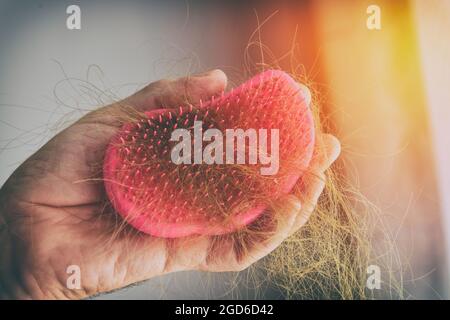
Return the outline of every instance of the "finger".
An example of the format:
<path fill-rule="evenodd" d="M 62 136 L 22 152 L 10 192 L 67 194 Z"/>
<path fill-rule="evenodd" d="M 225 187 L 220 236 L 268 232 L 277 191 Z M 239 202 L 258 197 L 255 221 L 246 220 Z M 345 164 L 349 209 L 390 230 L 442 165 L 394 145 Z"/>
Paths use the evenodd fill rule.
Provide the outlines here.
<path fill-rule="evenodd" d="M 308 180 L 307 185 L 302 194 L 299 198 L 302 203 L 302 208 L 296 218 L 290 231 L 290 235 L 294 233 L 306 223 L 309 219 L 314 210 L 317 205 L 318 200 L 325 187 L 326 182 L 326 178 L 324 173 L 320 173 Z"/>
<path fill-rule="evenodd" d="M 322 145 L 321 150 L 316 151 L 312 161 L 311 160 L 312 165 L 311 170 L 304 175 L 298 185 L 296 186 L 297 190 L 296 194 L 299 198 L 302 204 L 302 209 L 297 217 L 290 234 L 295 232 L 308 221 L 309 218 L 316 206 L 319 198 L 325 187 L 326 182 L 326 178 L 324 171 L 330 167 L 332 163 L 336 160 L 340 153 L 340 142 L 333 136 L 328 134 L 324 134 L 322 140 Z"/>
<path fill-rule="evenodd" d="M 338 157 L 341 151 L 341 148 L 339 140 L 331 134 L 322 134 L 322 140 L 320 144 L 316 146 L 312 161 L 311 160 L 312 167 L 311 169 L 316 173 L 322 172 L 329 168 L 332 164 Z"/>
<path fill-rule="evenodd" d="M 298 83 L 301 90 L 303 94 L 305 101 L 308 106 L 311 104 L 311 93 L 308 87 L 305 85 L 301 83 Z"/>
<path fill-rule="evenodd" d="M 219 272 L 234 271 L 239 271 L 243 270 L 275 249 L 287 236 L 296 216 L 301 208 L 300 202 L 294 195 L 290 195 L 279 201 L 276 208 L 277 214 L 281 219 L 274 220 L 273 212 L 269 212 L 260 217 L 244 230 L 230 234 L 213 237 L 211 237 L 211 243 L 205 263 L 199 266 L 198 270 Z"/>
<path fill-rule="evenodd" d="M 274 207 L 275 215 L 271 214 L 271 218 L 276 218 L 275 227 L 272 231 L 268 230 L 269 237 L 268 237 L 263 241 L 251 244 L 250 249 L 246 255 L 239 263 L 239 270 L 243 270 L 252 264 L 270 253 L 278 247 L 289 235 L 296 218 L 302 208 L 300 200 L 295 195 L 289 195 L 281 199 L 280 199 Z"/>
<path fill-rule="evenodd" d="M 195 104 L 202 100 L 207 99 L 224 91 L 227 84 L 227 77 L 223 71 L 217 69 L 205 73 L 181 78 L 174 80 L 162 80 L 154 82 L 127 98 L 121 101 L 105 107 L 96 110 L 83 117 L 79 122 L 98 122 L 120 127 L 123 123 L 123 119 L 127 119 L 135 111 L 140 112 L 163 108 L 177 107 L 191 103 Z"/>
<path fill-rule="evenodd" d="M 197 269 L 206 261 L 210 244 L 210 237 L 204 236 L 190 236 L 188 237 L 173 239 L 167 239 L 166 244 L 167 252 L 167 256 L 163 273 L 166 273 L 180 271 L 193 270 Z"/>
<path fill-rule="evenodd" d="M 124 102 L 129 104 L 140 110 L 148 110 L 162 108 L 174 108 L 181 105 L 192 104 L 196 104 L 201 100 L 207 99 L 212 96 L 219 94 L 225 90 L 227 83 L 227 78 L 225 74 L 222 70 L 216 69 L 204 73 L 181 78 L 172 81 L 164 80 L 153 83 L 144 88 L 135 94 L 124 100 Z"/>

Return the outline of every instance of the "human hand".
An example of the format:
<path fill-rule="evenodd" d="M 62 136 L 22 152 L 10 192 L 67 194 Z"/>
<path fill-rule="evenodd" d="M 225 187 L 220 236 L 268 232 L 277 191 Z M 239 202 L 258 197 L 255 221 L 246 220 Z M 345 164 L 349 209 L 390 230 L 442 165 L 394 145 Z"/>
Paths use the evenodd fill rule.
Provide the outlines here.
<path fill-rule="evenodd" d="M 273 221 L 270 215 L 265 215 L 253 223 L 249 228 L 266 229 L 266 233 L 237 232 L 223 236 L 196 236 L 174 239 L 159 238 L 140 233 L 128 226 L 119 228 L 122 219 L 109 207 L 101 178 L 101 166 L 106 148 L 110 140 L 122 126 L 116 115 L 122 111 L 125 105 L 144 111 L 206 99 L 225 90 L 227 79 L 223 71 L 215 70 L 205 74 L 171 81 L 165 80 L 154 82 L 135 94 L 118 103 L 107 106 L 90 113 L 57 135 L 19 167 L 0 190 L 0 298 L 51 299 L 81 298 L 116 289 L 166 273 L 183 270 L 226 271 L 238 271 L 247 267 L 272 251 L 287 237 L 305 223 L 313 210 L 324 187 L 325 177 L 323 173 L 339 155 L 339 144 L 333 136 L 323 135 L 323 148 L 318 149 L 312 161 L 308 178 L 302 180 L 302 195 L 291 195 L 279 200 L 278 209 L 284 219 Z M 67 266 L 78 265 L 81 272 L 81 288 L 76 290 L 67 288 Z"/>

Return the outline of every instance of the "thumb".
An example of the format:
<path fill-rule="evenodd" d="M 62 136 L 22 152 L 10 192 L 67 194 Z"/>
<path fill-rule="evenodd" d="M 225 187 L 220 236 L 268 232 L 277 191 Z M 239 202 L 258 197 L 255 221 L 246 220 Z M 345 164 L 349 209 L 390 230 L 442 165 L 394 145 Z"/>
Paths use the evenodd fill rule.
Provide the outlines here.
<path fill-rule="evenodd" d="M 227 83 L 227 76 L 222 70 L 216 69 L 201 74 L 193 75 L 172 80 L 163 79 L 149 84 L 142 89 L 128 97 L 118 102 L 98 109 L 88 114 L 79 121 L 82 122 L 95 122 L 120 127 L 122 123 L 120 114 L 125 118 L 127 113 L 147 111 L 163 108 L 175 108 L 181 105 L 192 104 L 196 104 L 201 100 L 209 99 L 211 96 L 220 94 L 225 90 Z"/>
<path fill-rule="evenodd" d="M 124 102 L 140 110 L 147 110 L 151 109 L 176 107 L 187 104 L 196 104 L 201 100 L 209 99 L 211 96 L 219 94 L 225 90 L 227 83 L 227 77 L 223 71 L 219 69 L 215 69 L 203 73 L 180 78 L 173 80 L 161 80 L 150 84 L 123 101 Z"/>

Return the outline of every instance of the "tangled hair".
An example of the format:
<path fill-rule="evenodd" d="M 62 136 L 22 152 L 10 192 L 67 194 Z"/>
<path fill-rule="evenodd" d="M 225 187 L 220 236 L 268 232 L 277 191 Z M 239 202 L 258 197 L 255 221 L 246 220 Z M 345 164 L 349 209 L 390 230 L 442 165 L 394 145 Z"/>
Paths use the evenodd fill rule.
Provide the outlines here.
<path fill-rule="evenodd" d="M 374 205 L 362 194 L 349 173 L 352 165 L 347 158 L 345 152 L 347 146 L 342 145 L 343 152 L 335 163 L 325 171 L 325 187 L 314 210 L 305 225 L 286 239 L 282 244 L 255 267 L 256 274 L 260 272 L 276 291 L 279 297 L 290 299 L 403 299 L 405 294 L 401 277 L 402 267 L 395 243 L 378 208 Z M 324 101 L 320 91 L 316 89 L 316 84 L 307 76 L 303 65 L 295 61 L 297 47 L 294 41 L 291 50 L 283 57 L 289 59 L 291 67 L 290 74 L 297 82 L 306 84 L 311 91 L 312 98 L 310 106 L 313 112 L 316 134 L 315 152 L 323 153 L 325 148 L 322 133 L 333 132 L 329 117 L 321 108 Z M 281 68 L 279 62 L 267 47 L 262 44 L 260 37 L 260 27 L 271 17 L 270 15 L 260 26 L 251 37 L 246 52 L 246 70 L 277 68 Z M 374 289 L 369 286 L 370 266 L 375 266 L 382 270 L 381 289 Z M 306 170 L 293 194 L 301 192 L 298 186 L 302 184 L 302 180 L 310 178 L 314 173 Z M 250 52 L 256 49 L 259 62 L 252 61 Z M 267 63 L 267 55 L 271 62 Z M 259 38 L 252 42 L 253 37 Z"/>

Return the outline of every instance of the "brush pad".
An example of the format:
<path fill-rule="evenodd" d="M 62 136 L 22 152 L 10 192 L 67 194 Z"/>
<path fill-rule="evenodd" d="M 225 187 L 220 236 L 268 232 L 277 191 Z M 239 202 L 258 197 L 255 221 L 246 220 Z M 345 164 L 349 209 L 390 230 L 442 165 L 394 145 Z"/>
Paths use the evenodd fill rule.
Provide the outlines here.
<path fill-rule="evenodd" d="M 174 238 L 195 235 L 218 235 L 232 232 L 244 227 L 256 219 L 278 199 L 292 190 L 295 184 L 308 167 L 312 156 L 314 144 L 314 127 L 312 113 L 298 84 L 287 74 L 281 71 L 269 70 L 254 77 L 231 91 L 199 104 L 148 111 L 140 118 L 124 125 L 108 146 L 103 164 L 103 175 L 106 192 L 115 210 L 133 227 L 145 233 L 159 237 Z M 277 129 L 279 137 L 278 171 L 271 175 L 263 175 L 260 169 L 269 166 L 260 162 L 249 164 L 205 163 L 177 164 L 172 161 L 171 152 L 178 141 L 171 141 L 171 134 L 176 129 L 186 129 L 193 133 L 195 123 L 201 122 L 202 133 L 211 128 L 219 129 L 225 138 L 226 129 L 267 129 L 267 154 L 271 154 L 271 129 Z M 226 159 L 226 148 L 223 146 L 223 155 L 217 155 Z M 249 160 L 249 148 L 245 147 L 245 154 Z M 203 149 L 211 142 L 203 142 Z"/>

